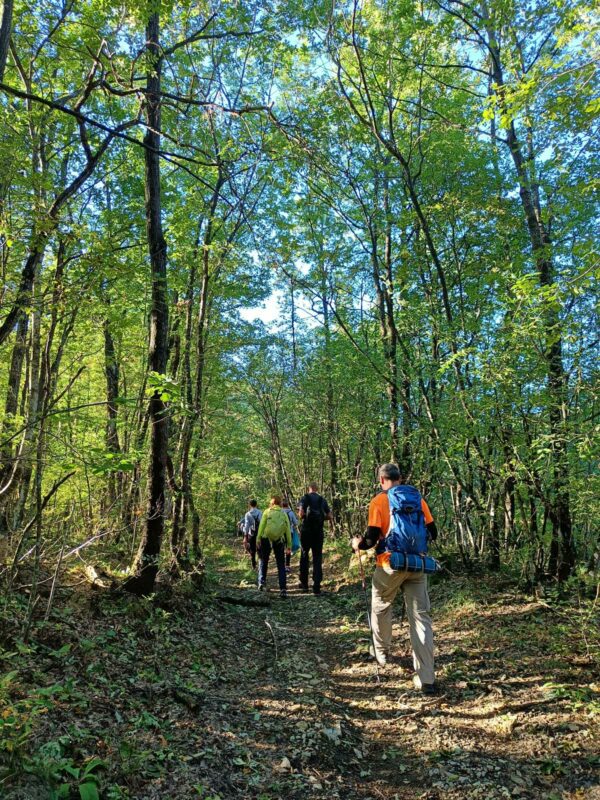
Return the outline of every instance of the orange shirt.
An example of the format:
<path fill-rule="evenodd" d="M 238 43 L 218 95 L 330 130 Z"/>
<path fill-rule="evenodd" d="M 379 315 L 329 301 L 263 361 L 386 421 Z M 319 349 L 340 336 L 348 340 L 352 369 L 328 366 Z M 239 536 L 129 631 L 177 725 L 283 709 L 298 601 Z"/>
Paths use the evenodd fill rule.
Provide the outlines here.
<path fill-rule="evenodd" d="M 369 506 L 368 527 L 377 527 L 382 531 L 382 535 L 386 536 L 389 530 L 390 524 L 390 508 L 387 493 L 382 491 L 372 499 Z M 429 508 L 422 498 L 421 503 L 425 524 L 433 523 L 433 518 Z M 377 555 L 376 562 L 378 566 L 382 566 L 390 561 L 390 552 Z"/>

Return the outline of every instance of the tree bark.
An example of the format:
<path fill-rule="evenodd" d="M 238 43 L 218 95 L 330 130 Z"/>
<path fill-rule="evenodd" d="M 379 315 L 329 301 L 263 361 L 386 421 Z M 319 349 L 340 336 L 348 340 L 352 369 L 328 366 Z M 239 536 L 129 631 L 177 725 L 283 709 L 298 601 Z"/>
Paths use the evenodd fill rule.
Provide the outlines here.
<path fill-rule="evenodd" d="M 0 82 L 4 81 L 4 75 L 9 49 L 12 25 L 12 20 L 14 4 L 13 0 L 3 0 L 0 14 L 1 18 L 0 27 Z"/>
<path fill-rule="evenodd" d="M 13 348 L 9 373 L 4 417 L 2 428 L 2 438 L 8 438 L 14 429 L 13 419 L 18 410 L 21 387 L 21 380 L 26 349 L 27 336 L 29 319 L 25 313 L 21 313 L 17 326 L 16 340 Z M 0 487 L 4 486 L 12 471 L 14 465 L 12 444 L 10 443 L 3 447 L 0 453 Z M 0 528 L 4 527 L 0 520 Z"/>
<path fill-rule="evenodd" d="M 106 380 L 107 404 L 106 437 L 107 451 L 115 455 L 121 452 L 117 426 L 118 414 L 117 399 L 119 395 L 119 366 L 109 320 L 105 319 L 103 324 L 104 342 L 104 368 Z M 108 504 L 110 508 L 116 501 L 119 485 L 119 474 L 112 471 L 108 477 Z"/>
<path fill-rule="evenodd" d="M 499 497 L 492 491 L 488 512 L 489 512 L 489 547 L 490 551 L 489 566 L 491 570 L 496 571 L 500 569 L 500 523 L 498 513 Z"/>
<path fill-rule="evenodd" d="M 15 488 L 19 489 L 15 508 L 10 519 L 10 526 L 12 530 L 17 529 L 23 521 L 33 470 L 33 442 L 35 430 L 35 421 L 38 416 L 40 399 L 41 357 L 41 313 L 39 305 L 36 301 L 36 289 L 35 284 L 32 288 L 34 303 L 34 307 L 31 313 L 30 351 L 28 385 L 27 420 L 28 425 L 15 458 L 16 463 Z"/>
<path fill-rule="evenodd" d="M 554 498 L 551 517 L 553 532 L 552 538 L 554 555 L 552 566 L 556 577 L 561 581 L 569 577 L 574 567 L 575 559 L 569 491 L 569 471 L 567 445 L 567 407 L 566 396 L 567 378 L 562 355 L 562 328 L 557 303 L 551 300 L 544 300 L 545 357 L 548 392 L 548 414 L 552 445 L 552 493 Z M 520 199 L 526 222 L 540 287 L 546 290 L 555 286 L 555 272 L 552 257 L 552 241 L 544 220 L 538 185 L 530 176 L 534 155 L 525 153 L 512 118 L 507 131 L 507 142 L 518 179 Z M 506 88 L 499 40 L 485 3 L 482 3 L 483 21 L 487 37 L 487 46 L 491 57 L 493 78 L 496 86 L 500 105 L 508 118 L 511 112 L 506 103 Z M 560 543 L 560 553 L 556 552 Z"/>
<path fill-rule="evenodd" d="M 159 41 L 159 13 L 151 13 L 146 28 L 146 49 L 150 64 L 147 76 L 145 110 L 148 129 L 144 138 L 146 227 L 152 279 L 152 295 L 150 319 L 149 370 L 159 375 L 165 375 L 168 358 L 168 335 L 167 248 L 162 228 L 161 213 L 160 143 L 161 115 L 160 102 L 161 80 L 161 53 Z M 145 528 L 133 567 L 133 575 L 123 584 L 126 590 L 141 595 L 152 594 L 158 570 L 166 509 L 166 479 L 169 429 L 166 406 L 162 399 L 160 391 L 156 390 L 150 400 L 149 413 L 151 427 L 147 506 Z"/>
<path fill-rule="evenodd" d="M 211 249 L 214 233 L 214 218 L 224 182 L 224 174 L 220 171 L 210 199 L 204 236 L 200 239 L 201 223 L 198 229 L 186 297 L 187 307 L 184 346 L 182 359 L 187 403 L 190 411 L 183 420 L 177 450 L 178 474 L 179 483 L 173 508 L 171 538 L 172 570 L 177 571 L 187 559 L 187 524 L 191 514 L 193 526 L 199 523 L 199 517 L 195 509 L 192 494 L 192 479 L 193 463 L 191 452 L 194 431 L 199 427 L 199 435 L 202 436 L 206 356 L 209 316 L 209 296 L 211 277 Z M 201 274 L 198 313 L 196 323 L 195 374 L 193 383 L 190 360 L 193 329 L 193 302 L 195 290 L 196 262 L 201 252 Z M 195 555 L 200 553 L 199 537 L 196 533 L 193 537 L 193 550 Z"/>
<path fill-rule="evenodd" d="M 329 312 L 329 303 L 325 268 L 323 264 L 321 284 L 321 296 L 325 342 L 325 354 L 327 413 L 327 444 L 330 473 L 330 481 L 332 508 L 334 522 L 340 520 L 342 504 L 339 492 L 339 472 L 336 443 L 337 445 L 334 387 L 331 372 L 332 365 L 331 342 L 331 330 Z"/>

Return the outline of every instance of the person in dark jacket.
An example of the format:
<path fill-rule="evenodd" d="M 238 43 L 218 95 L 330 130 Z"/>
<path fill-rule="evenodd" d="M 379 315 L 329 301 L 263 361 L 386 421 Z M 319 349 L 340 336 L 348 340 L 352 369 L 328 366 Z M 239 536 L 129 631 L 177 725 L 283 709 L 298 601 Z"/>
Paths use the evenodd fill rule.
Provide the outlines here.
<path fill-rule="evenodd" d="M 257 536 L 260 522 L 262 517 L 262 513 L 258 508 L 257 500 L 252 499 L 249 503 L 249 509 L 244 518 L 243 525 L 244 543 L 247 551 L 251 558 L 252 567 L 255 571 L 257 567 L 256 557 L 257 547 Z"/>
<path fill-rule="evenodd" d="M 300 538 L 301 545 L 300 566 L 300 587 L 303 592 L 309 592 L 309 572 L 311 552 L 312 552 L 312 567 L 313 593 L 318 596 L 321 592 L 322 572 L 322 556 L 324 537 L 324 522 L 333 519 L 328 503 L 318 492 L 318 485 L 314 482 L 309 484 L 308 491 L 300 501 L 299 508 L 302 524 Z"/>

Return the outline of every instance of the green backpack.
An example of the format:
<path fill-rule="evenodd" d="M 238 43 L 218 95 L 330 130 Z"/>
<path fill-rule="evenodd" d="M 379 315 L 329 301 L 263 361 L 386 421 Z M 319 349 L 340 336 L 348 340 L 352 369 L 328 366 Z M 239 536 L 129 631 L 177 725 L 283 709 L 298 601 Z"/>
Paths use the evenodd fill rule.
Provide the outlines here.
<path fill-rule="evenodd" d="M 288 524 L 288 518 L 285 512 L 280 508 L 272 508 L 265 511 L 266 521 L 263 532 L 263 536 L 267 538 L 273 543 L 286 539 Z"/>

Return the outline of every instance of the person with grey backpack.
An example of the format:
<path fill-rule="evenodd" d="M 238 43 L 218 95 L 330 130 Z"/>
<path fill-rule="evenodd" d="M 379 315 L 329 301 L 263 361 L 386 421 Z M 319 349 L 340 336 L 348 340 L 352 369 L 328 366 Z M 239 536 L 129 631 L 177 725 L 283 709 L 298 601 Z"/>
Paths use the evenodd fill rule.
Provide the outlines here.
<path fill-rule="evenodd" d="M 257 501 L 253 499 L 249 503 L 249 509 L 243 520 L 242 526 L 244 546 L 246 551 L 250 556 L 253 570 L 256 570 L 257 566 L 256 560 L 257 544 L 257 538 L 260 521 L 263 513 L 257 508 Z"/>
<path fill-rule="evenodd" d="M 285 498 L 282 499 L 282 509 L 288 516 L 290 522 L 292 539 L 291 553 L 287 554 L 285 559 L 286 567 L 286 574 L 290 574 L 291 570 L 291 556 L 295 554 L 300 548 L 300 540 L 298 527 L 299 522 L 294 511 L 290 508 L 289 501 Z"/>
<path fill-rule="evenodd" d="M 281 507 L 281 497 L 276 494 L 272 494 L 269 508 L 264 511 L 259 527 L 257 539 L 257 552 L 259 556 L 258 577 L 258 590 L 265 590 L 269 558 L 272 550 L 276 559 L 280 592 L 282 598 L 287 597 L 286 573 L 285 568 L 285 555 L 291 553 L 292 540 L 290 522 L 288 516 Z"/>

